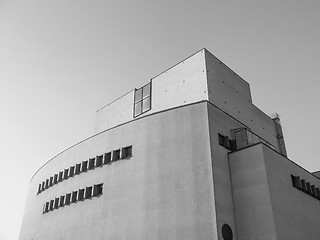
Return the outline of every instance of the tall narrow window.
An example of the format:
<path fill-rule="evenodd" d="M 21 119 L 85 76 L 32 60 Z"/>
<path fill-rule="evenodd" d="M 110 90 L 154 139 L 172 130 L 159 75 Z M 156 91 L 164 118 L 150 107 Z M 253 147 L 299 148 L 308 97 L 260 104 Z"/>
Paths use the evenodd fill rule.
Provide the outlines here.
<path fill-rule="evenodd" d="M 69 167 L 68 169 L 64 169 L 64 179 L 68 179 L 69 175 Z"/>
<path fill-rule="evenodd" d="M 73 204 L 74 203 L 77 201 L 77 191 L 73 191 L 72 194 L 71 200 Z"/>
<path fill-rule="evenodd" d="M 107 152 L 109 153 L 105 153 L 104 158 L 104 164 L 110 164 L 111 162 L 111 152 Z"/>
<path fill-rule="evenodd" d="M 135 90 L 134 99 L 134 117 L 136 117 L 147 111 L 151 109 L 151 82 L 140 88 Z"/>
<path fill-rule="evenodd" d="M 83 201 L 84 200 L 84 196 L 85 190 L 83 187 L 83 189 L 79 189 L 78 197 L 78 201 Z"/>
<path fill-rule="evenodd" d="M 116 150 L 114 150 L 112 156 L 112 160 L 113 162 L 119 160 L 120 158 L 120 149 Z"/>
<path fill-rule="evenodd" d="M 103 155 L 100 155 L 96 157 L 96 167 L 102 166 L 103 160 Z"/>
<path fill-rule="evenodd" d="M 58 174 L 54 174 L 54 184 L 58 183 Z"/>
<path fill-rule="evenodd" d="M 75 168 L 76 167 L 72 166 L 69 168 L 69 173 L 70 177 L 74 176 L 74 172 Z"/>
<path fill-rule="evenodd" d="M 88 187 L 86 187 L 85 196 L 86 199 L 88 199 L 92 197 L 92 186 Z"/>
<path fill-rule="evenodd" d="M 75 174 L 79 174 L 81 170 L 81 164 L 76 164 L 75 173 Z"/>
<path fill-rule="evenodd" d="M 87 170 L 88 161 L 83 161 L 82 164 L 81 170 L 82 172 L 86 172 Z"/>
<path fill-rule="evenodd" d="M 93 169 L 95 166 L 95 158 L 91 158 L 90 160 L 89 158 L 89 169 Z"/>
<path fill-rule="evenodd" d="M 68 205 L 70 204 L 71 197 L 71 193 L 67 193 L 65 199 L 65 204 Z"/>
<path fill-rule="evenodd" d="M 65 196 L 63 195 L 61 196 L 60 197 L 60 202 L 59 203 L 60 207 L 63 207 L 64 205 Z"/>

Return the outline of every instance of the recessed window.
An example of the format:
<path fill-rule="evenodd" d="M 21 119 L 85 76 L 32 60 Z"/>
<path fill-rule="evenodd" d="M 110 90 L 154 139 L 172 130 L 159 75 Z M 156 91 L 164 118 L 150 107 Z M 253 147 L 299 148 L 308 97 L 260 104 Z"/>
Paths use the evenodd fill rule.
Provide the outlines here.
<path fill-rule="evenodd" d="M 102 195 L 103 191 L 103 183 L 95 185 L 94 184 L 93 196 L 95 197 L 101 195 Z"/>
<path fill-rule="evenodd" d="M 92 197 L 92 187 L 90 186 L 91 187 L 86 187 L 85 196 L 86 200 L 87 199 Z"/>
<path fill-rule="evenodd" d="M 69 169 L 64 169 L 64 179 L 68 179 L 69 175 Z"/>
<path fill-rule="evenodd" d="M 46 190 L 45 189 L 45 182 L 43 180 L 42 185 L 42 191 Z"/>
<path fill-rule="evenodd" d="M 132 157 L 132 146 L 130 146 L 122 148 L 122 152 L 121 157 L 122 159 L 126 159 Z"/>
<path fill-rule="evenodd" d="M 120 158 L 120 149 L 116 150 L 114 150 L 112 156 L 112 160 L 113 162 L 119 160 Z"/>
<path fill-rule="evenodd" d="M 46 188 L 50 187 L 49 186 L 49 179 L 46 179 L 45 189 Z"/>
<path fill-rule="evenodd" d="M 38 189 L 38 190 L 37 194 L 41 193 L 41 184 L 39 184 Z"/>
<path fill-rule="evenodd" d="M 60 202 L 59 203 L 60 207 L 63 207 L 64 205 L 65 196 L 63 195 L 64 196 L 60 196 Z"/>
<path fill-rule="evenodd" d="M 49 186 L 52 186 L 53 184 L 53 177 L 50 177 Z"/>
<path fill-rule="evenodd" d="M 111 152 L 107 152 L 109 153 L 105 153 L 104 158 L 104 164 L 110 164 L 111 162 Z"/>
<path fill-rule="evenodd" d="M 87 170 L 88 161 L 83 161 L 82 164 L 81 172 L 82 170 L 82 172 L 86 172 Z"/>
<path fill-rule="evenodd" d="M 79 202 L 80 201 L 84 200 L 84 197 L 85 189 L 79 189 L 78 198 Z"/>
<path fill-rule="evenodd" d="M 70 177 L 74 176 L 75 167 L 73 166 L 72 165 L 69 169 L 69 175 Z"/>
<path fill-rule="evenodd" d="M 102 166 L 103 160 L 103 155 L 100 155 L 96 157 L 96 167 L 98 167 Z"/>
<path fill-rule="evenodd" d="M 54 208 L 54 200 L 50 200 L 50 205 L 49 208 L 51 212 Z"/>
<path fill-rule="evenodd" d="M 151 109 L 151 82 L 141 88 L 135 90 L 134 99 L 134 117 L 138 116 L 145 112 L 146 112 Z"/>
<path fill-rule="evenodd" d="M 93 169 L 95 166 L 95 158 L 91 158 L 90 160 L 89 158 L 89 169 Z"/>
<path fill-rule="evenodd" d="M 63 172 L 61 171 L 59 173 L 58 180 L 60 183 L 63 179 Z"/>
<path fill-rule="evenodd" d="M 54 184 L 58 183 L 58 174 L 54 174 Z"/>
<path fill-rule="evenodd" d="M 71 200 L 73 204 L 74 203 L 77 201 L 77 191 L 73 191 L 72 194 Z"/>
<path fill-rule="evenodd" d="M 81 164 L 76 164 L 75 173 L 75 174 L 79 174 L 81 170 Z"/>
<path fill-rule="evenodd" d="M 65 199 L 65 204 L 68 205 L 70 204 L 71 198 L 71 193 L 67 193 Z"/>
<path fill-rule="evenodd" d="M 45 212 L 49 212 L 49 202 L 46 202 L 45 205 Z"/>
<path fill-rule="evenodd" d="M 54 208 L 57 209 L 59 208 L 59 201 L 60 199 L 59 198 L 55 198 Z"/>

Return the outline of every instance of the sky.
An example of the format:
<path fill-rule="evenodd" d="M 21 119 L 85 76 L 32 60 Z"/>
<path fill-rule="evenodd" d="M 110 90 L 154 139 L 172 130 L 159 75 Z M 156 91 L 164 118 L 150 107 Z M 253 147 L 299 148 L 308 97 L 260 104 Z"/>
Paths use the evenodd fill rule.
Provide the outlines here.
<path fill-rule="evenodd" d="M 227 1 L 209 0 L 126 0 L 85 1 L 81 0 L 57 0 L 53 1 L 43 0 L 16 1 L 0 0 L 0 142 L 1 164 L 0 187 L 1 191 L 0 206 L 0 240 L 18 240 L 30 179 L 37 169 L 54 156 L 68 147 L 93 134 L 96 111 L 121 95 L 148 82 L 151 78 L 203 48 L 207 49 L 238 74 L 250 84 L 254 104 L 268 114 L 276 111 L 280 114 L 289 158 L 310 171 L 320 170 L 320 143 L 315 140 L 320 132 L 319 124 L 320 83 L 319 79 L 320 59 L 320 1 L 316 0 L 260 0 L 231 0 Z"/>

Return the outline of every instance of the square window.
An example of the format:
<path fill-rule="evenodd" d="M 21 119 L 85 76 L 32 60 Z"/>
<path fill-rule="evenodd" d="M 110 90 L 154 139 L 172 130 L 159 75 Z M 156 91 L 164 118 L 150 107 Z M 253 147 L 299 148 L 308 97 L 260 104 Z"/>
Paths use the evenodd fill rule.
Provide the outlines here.
<path fill-rule="evenodd" d="M 94 184 L 93 196 L 95 197 L 103 194 L 103 183 L 95 185 Z"/>
<path fill-rule="evenodd" d="M 71 197 L 71 193 L 67 193 L 65 199 L 65 204 L 68 205 L 70 204 Z"/>
<path fill-rule="evenodd" d="M 81 164 L 76 164 L 75 173 L 75 174 L 79 174 L 81 170 Z"/>
<path fill-rule="evenodd" d="M 136 103 L 142 100 L 142 89 L 140 88 L 141 89 L 137 89 L 135 92 L 135 103 Z"/>
<path fill-rule="evenodd" d="M 148 96 L 150 96 L 150 92 L 151 88 L 150 87 L 150 83 L 146 85 L 143 87 L 143 98 L 144 98 Z"/>
<path fill-rule="evenodd" d="M 105 153 L 104 158 L 104 164 L 111 164 L 111 152 L 107 152 L 109 153 Z"/>
<path fill-rule="evenodd" d="M 88 199 L 92 197 L 92 187 L 86 187 L 85 196 L 86 199 Z"/>
<path fill-rule="evenodd" d="M 69 175 L 70 177 L 74 176 L 74 172 L 75 168 L 76 167 L 72 166 L 69 168 Z"/>
<path fill-rule="evenodd" d="M 89 158 L 89 169 L 93 169 L 95 166 L 95 158 L 91 158 L 90 160 Z"/>
<path fill-rule="evenodd" d="M 60 196 L 60 203 L 59 201 L 60 205 L 59 203 L 60 207 L 63 207 L 64 205 L 65 196 L 63 195 L 64 196 Z"/>
<path fill-rule="evenodd" d="M 69 169 L 64 169 L 64 179 L 68 179 L 69 175 Z"/>
<path fill-rule="evenodd" d="M 85 189 L 79 189 L 78 200 L 79 201 L 85 200 L 84 199 L 84 197 Z"/>
<path fill-rule="evenodd" d="M 126 147 L 122 148 L 122 149 L 121 153 L 122 151 L 121 157 L 122 159 L 126 159 L 132 157 L 132 146 L 130 146 Z"/>
<path fill-rule="evenodd" d="M 103 160 L 103 155 L 100 155 L 96 157 L 96 167 L 98 167 L 102 166 Z"/>
<path fill-rule="evenodd" d="M 134 110 L 135 116 L 137 116 L 141 114 L 142 112 L 142 101 L 139 102 L 135 104 L 135 109 Z"/>
<path fill-rule="evenodd" d="M 143 105 L 142 111 L 143 113 L 151 109 L 150 104 L 150 97 L 148 97 L 144 99 L 143 98 L 143 102 L 142 107 Z"/>
<path fill-rule="evenodd" d="M 71 202 L 74 203 L 77 201 L 77 191 L 73 191 L 72 193 Z"/>
<path fill-rule="evenodd" d="M 82 169 L 81 167 L 82 172 L 86 172 L 87 170 L 88 161 L 83 161 L 82 164 Z"/>
<path fill-rule="evenodd" d="M 120 149 L 116 150 L 114 150 L 112 156 L 112 160 L 113 162 L 119 160 L 120 158 Z"/>

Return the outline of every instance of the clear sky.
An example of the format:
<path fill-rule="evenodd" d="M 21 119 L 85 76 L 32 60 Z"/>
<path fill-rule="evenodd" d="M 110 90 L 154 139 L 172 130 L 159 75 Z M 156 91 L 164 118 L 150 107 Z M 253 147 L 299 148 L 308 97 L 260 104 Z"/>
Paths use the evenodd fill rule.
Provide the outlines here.
<path fill-rule="evenodd" d="M 278 112 L 281 117 L 289 158 L 311 171 L 320 170 L 320 143 L 316 139 L 320 131 L 318 125 L 320 121 L 319 105 L 320 33 L 320 0 L 260 0 L 225 1 L 211 0 L 126 0 L 85 1 L 81 0 L 40 0 L 18 1 L 0 0 L 0 136 L 1 165 L 0 192 L 0 240 L 18 239 L 30 179 L 37 169 L 56 154 L 77 142 L 93 134 L 95 111 L 121 95 L 148 82 L 153 77 L 204 47 L 250 83 L 254 104 L 267 113 Z"/>

